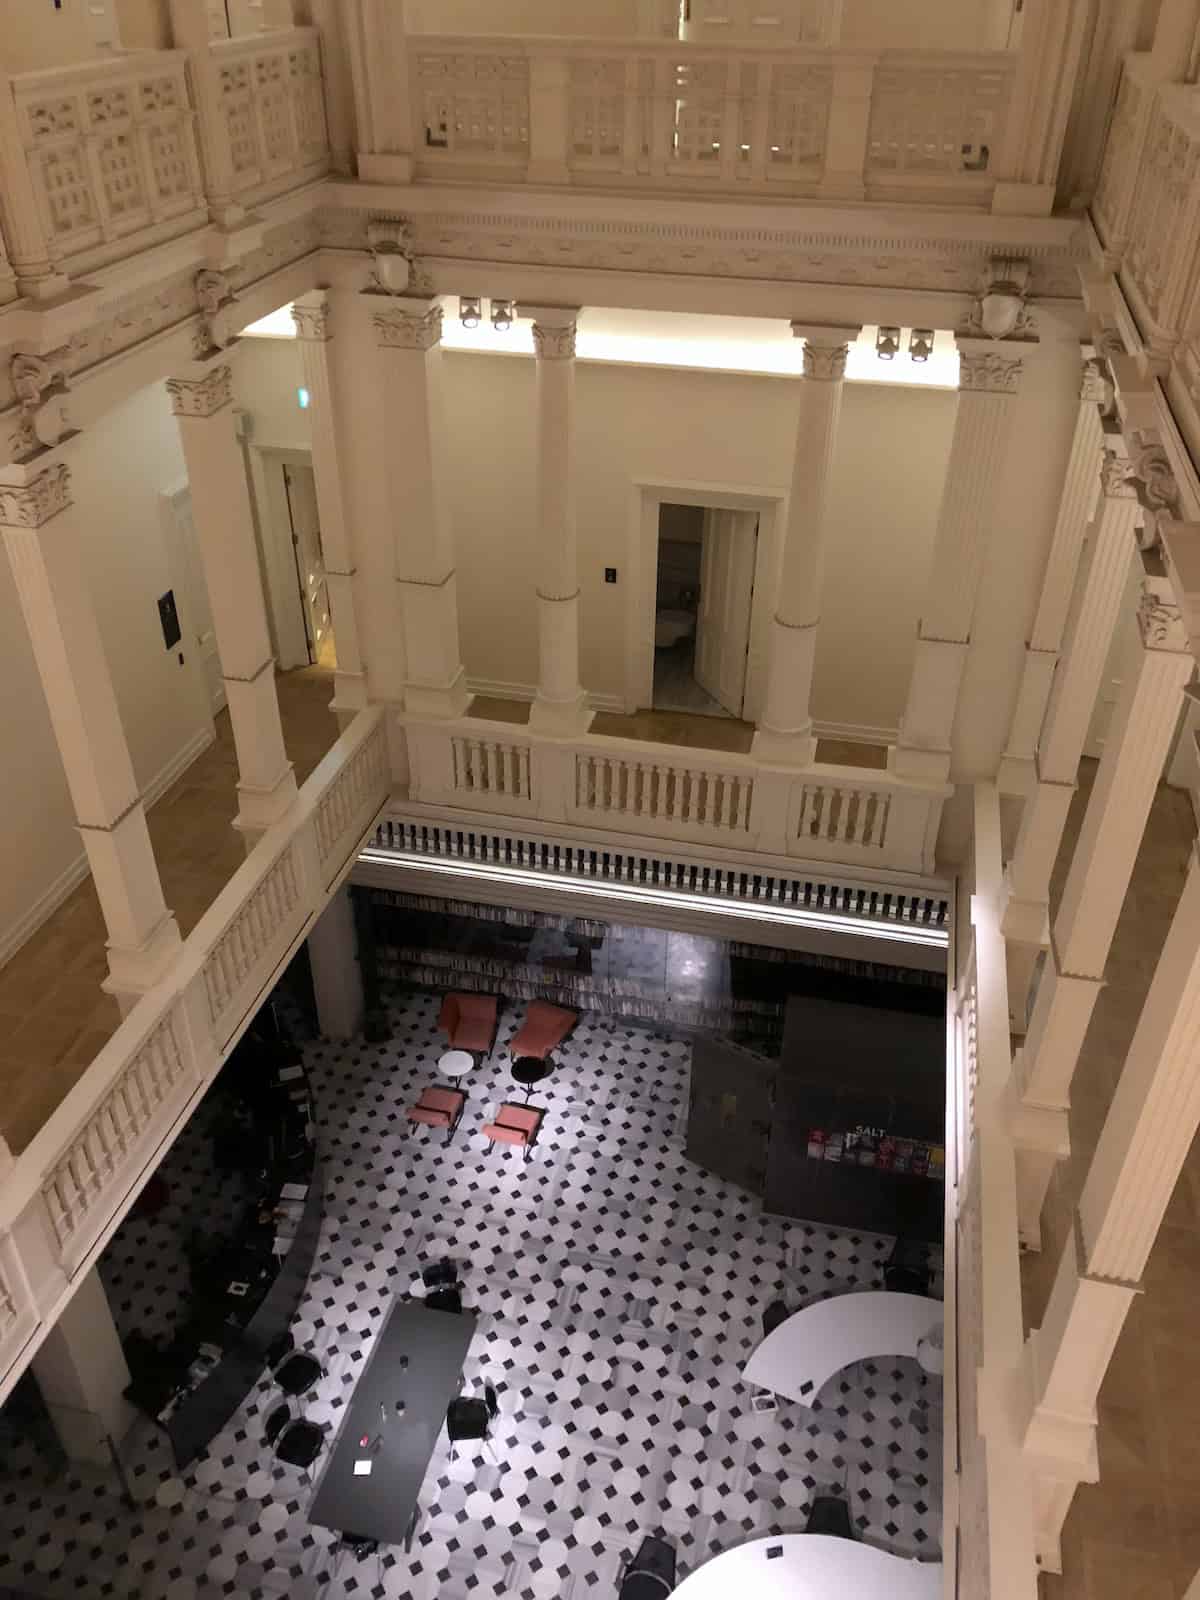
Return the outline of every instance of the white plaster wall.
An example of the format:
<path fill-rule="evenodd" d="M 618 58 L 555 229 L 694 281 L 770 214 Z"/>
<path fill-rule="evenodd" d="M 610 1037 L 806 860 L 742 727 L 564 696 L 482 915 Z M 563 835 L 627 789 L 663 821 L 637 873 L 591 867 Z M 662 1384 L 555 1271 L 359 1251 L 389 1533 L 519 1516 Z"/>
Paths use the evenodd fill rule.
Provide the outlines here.
<path fill-rule="evenodd" d="M 787 492 L 798 400 L 797 380 L 580 362 L 577 373 L 578 515 L 580 550 L 582 677 L 589 691 L 610 699 L 623 696 L 635 480 Z M 950 392 L 847 384 L 830 498 L 829 556 L 813 709 L 821 722 L 894 730 L 901 718 L 956 400 Z M 447 400 L 453 436 L 453 493 L 462 651 L 468 674 L 499 691 L 529 689 L 536 681 L 534 360 L 446 351 Z M 401 651 L 393 610 L 394 573 L 389 538 L 365 540 L 364 530 L 394 526 L 379 487 L 378 459 L 388 446 L 350 322 L 359 328 L 369 359 L 374 353 L 361 296 L 337 296 L 334 313 L 344 331 L 331 345 L 346 402 L 342 443 L 368 619 L 368 671 L 377 664 L 378 651 Z M 245 340 L 239 358 L 238 399 L 255 417 L 255 440 L 307 443 L 307 414 L 295 409 L 295 386 L 301 381 L 299 351 L 291 341 Z M 618 584 L 604 584 L 604 567 L 618 567 Z"/>
<path fill-rule="evenodd" d="M 59 10 L 46 0 L 0 0 L 0 67 L 11 73 L 37 70 L 86 60 L 96 54 L 86 13 L 86 0 L 63 0 Z"/>
<path fill-rule="evenodd" d="M 84 429 L 70 451 L 74 500 L 87 509 L 85 557 L 101 633 L 138 782 L 142 791 L 159 782 L 212 734 L 195 663 L 188 653 L 185 621 L 184 665 L 164 647 L 157 609 L 157 597 L 180 584 L 171 567 L 160 516 L 159 490 L 172 487 L 185 475 L 177 430 L 163 386 L 144 389 Z M 0 958 L 11 953 L 12 942 L 52 908 L 56 890 L 68 884 L 82 854 L 62 769 L 7 559 L 0 566 L 0 680 L 5 686 L 5 728 L 19 757 L 6 767 L 4 828 L 0 830 Z"/>
<path fill-rule="evenodd" d="M 438 33 L 582 35 L 587 36 L 636 36 L 638 32 L 639 0 L 577 0 L 568 4 L 561 0 L 405 0 L 405 16 L 408 29 L 413 32 Z"/>
<path fill-rule="evenodd" d="M 840 43 L 846 46 L 898 49 L 982 50 L 1006 47 L 1013 6 L 1012 0 L 844 0 Z"/>
<path fill-rule="evenodd" d="M 173 43 L 168 0 L 116 0 L 116 9 L 122 47 L 126 49 L 170 49 Z"/>

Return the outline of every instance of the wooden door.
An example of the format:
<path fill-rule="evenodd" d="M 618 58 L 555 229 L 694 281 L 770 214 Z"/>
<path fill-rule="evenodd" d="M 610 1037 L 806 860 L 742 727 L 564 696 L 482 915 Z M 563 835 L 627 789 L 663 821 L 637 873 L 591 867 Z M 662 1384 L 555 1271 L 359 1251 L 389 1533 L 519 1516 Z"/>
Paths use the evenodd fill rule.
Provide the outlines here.
<path fill-rule="evenodd" d="M 743 714 L 757 540 L 757 514 L 715 508 L 705 513 L 701 569 L 701 588 L 694 674 L 700 687 L 736 718 Z"/>

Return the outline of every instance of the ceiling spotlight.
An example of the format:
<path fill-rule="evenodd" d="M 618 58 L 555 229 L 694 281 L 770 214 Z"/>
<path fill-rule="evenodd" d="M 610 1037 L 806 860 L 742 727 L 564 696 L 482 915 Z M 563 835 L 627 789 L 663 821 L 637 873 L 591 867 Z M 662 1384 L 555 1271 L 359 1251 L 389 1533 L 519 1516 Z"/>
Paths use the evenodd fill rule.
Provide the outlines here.
<path fill-rule="evenodd" d="M 478 296 L 459 296 L 459 308 L 460 322 L 465 328 L 472 329 L 479 325 L 481 318 L 481 302 Z"/>
<path fill-rule="evenodd" d="M 491 320 L 494 331 L 507 332 L 511 327 L 513 319 L 513 303 L 508 300 L 491 300 Z"/>
<path fill-rule="evenodd" d="M 915 363 L 924 363 L 929 359 L 933 351 L 934 333 L 933 329 L 919 328 L 914 328 L 911 333 L 909 344 L 909 357 Z"/>
<path fill-rule="evenodd" d="M 880 326 L 877 331 L 876 346 L 877 358 L 891 361 L 898 353 L 900 346 L 900 327 L 888 326 Z"/>

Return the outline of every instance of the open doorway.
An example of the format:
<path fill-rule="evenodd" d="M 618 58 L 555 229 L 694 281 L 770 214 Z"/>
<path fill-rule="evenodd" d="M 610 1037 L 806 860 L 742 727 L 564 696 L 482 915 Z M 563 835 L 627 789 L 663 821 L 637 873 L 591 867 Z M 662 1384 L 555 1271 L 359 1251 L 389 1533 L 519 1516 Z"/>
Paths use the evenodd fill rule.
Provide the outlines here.
<path fill-rule="evenodd" d="M 314 474 L 310 451 L 257 443 L 250 446 L 249 457 L 273 647 L 281 672 L 314 665 L 336 669 L 336 649 L 331 617 Z"/>
<path fill-rule="evenodd" d="M 330 668 L 336 667 L 333 632 L 330 622 L 328 592 L 320 530 L 314 470 L 310 464 L 298 464 L 284 460 L 281 466 L 291 537 L 295 573 L 309 662 Z"/>
<path fill-rule="evenodd" d="M 744 715 L 759 521 L 757 511 L 663 501 L 659 509 L 654 631 L 653 709 L 740 718 Z"/>

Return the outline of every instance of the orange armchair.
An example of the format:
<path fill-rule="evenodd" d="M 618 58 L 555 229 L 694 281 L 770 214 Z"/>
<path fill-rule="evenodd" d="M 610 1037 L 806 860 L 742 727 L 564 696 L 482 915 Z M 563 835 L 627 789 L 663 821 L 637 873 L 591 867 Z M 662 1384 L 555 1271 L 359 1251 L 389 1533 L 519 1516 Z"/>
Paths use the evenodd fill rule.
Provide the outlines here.
<path fill-rule="evenodd" d="M 448 1143 L 456 1130 L 465 1108 L 467 1097 L 464 1091 L 429 1085 L 423 1088 L 417 1103 L 407 1110 L 407 1120 L 411 1123 L 446 1129 Z"/>
<path fill-rule="evenodd" d="M 437 1023 L 445 1033 L 450 1047 L 487 1055 L 490 1051 L 496 1035 L 499 999 L 492 995 L 450 993 L 444 996 Z"/>
<path fill-rule="evenodd" d="M 499 1143 L 514 1145 L 522 1149 L 523 1159 L 528 1162 L 530 1151 L 539 1133 L 545 1113 L 545 1107 L 504 1103 L 498 1107 L 494 1122 L 484 1124 L 482 1132 L 493 1145 Z"/>
<path fill-rule="evenodd" d="M 568 1036 L 578 1022 L 578 1013 L 540 1000 L 530 1002 L 523 1022 L 508 1047 L 513 1057 L 528 1056 L 542 1059 Z"/>

